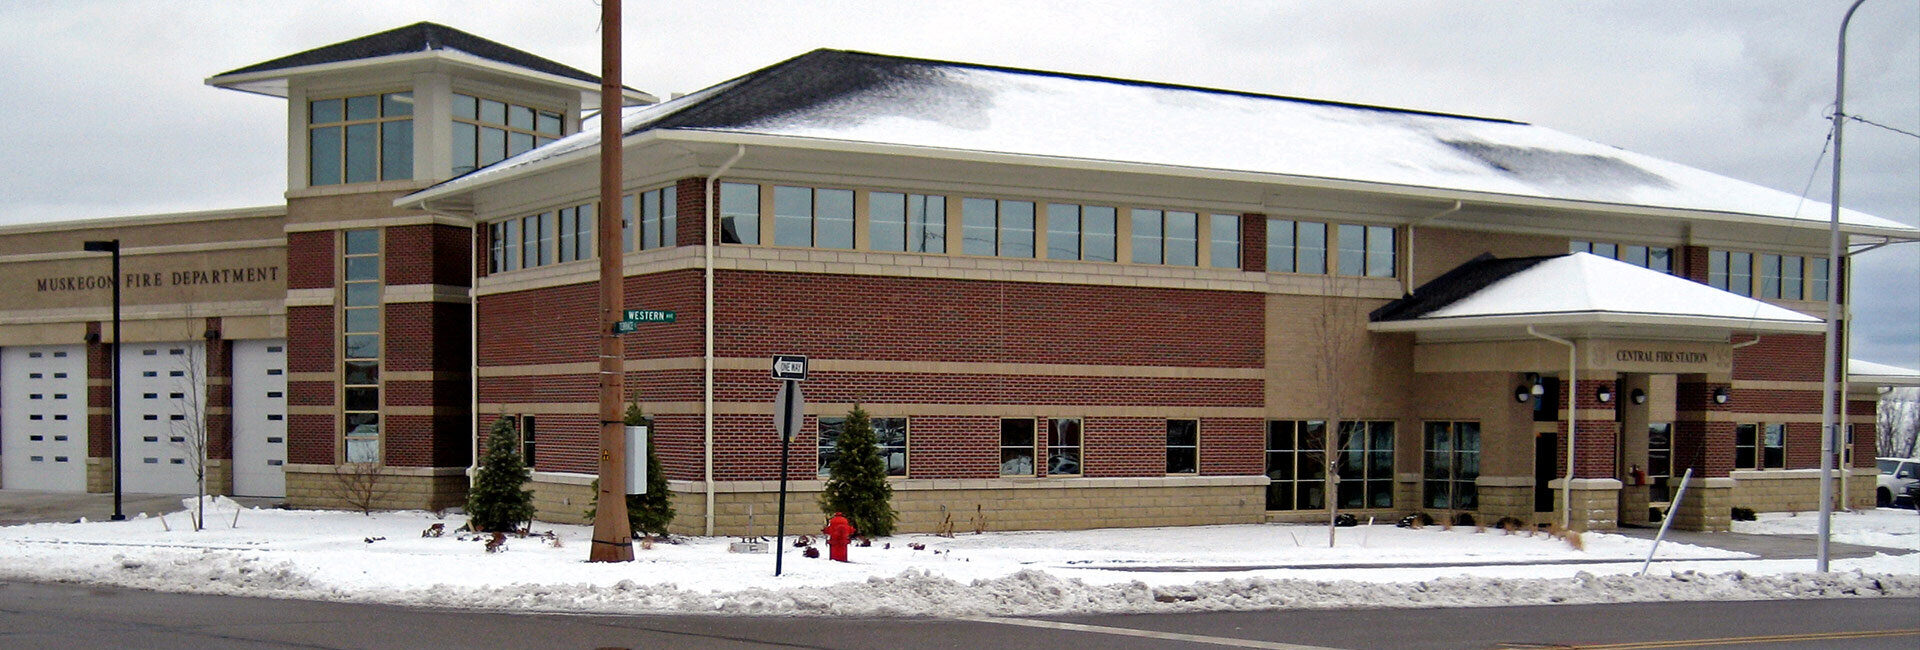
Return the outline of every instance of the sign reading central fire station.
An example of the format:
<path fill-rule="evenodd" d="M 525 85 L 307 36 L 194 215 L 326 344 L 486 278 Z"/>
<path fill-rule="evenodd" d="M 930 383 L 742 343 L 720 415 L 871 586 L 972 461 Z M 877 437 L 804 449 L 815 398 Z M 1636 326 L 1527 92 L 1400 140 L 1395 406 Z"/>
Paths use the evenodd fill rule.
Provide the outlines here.
<path fill-rule="evenodd" d="M 772 377 L 777 380 L 796 381 L 804 381 L 807 377 L 807 357 L 800 355 L 774 355 L 773 360 Z"/>

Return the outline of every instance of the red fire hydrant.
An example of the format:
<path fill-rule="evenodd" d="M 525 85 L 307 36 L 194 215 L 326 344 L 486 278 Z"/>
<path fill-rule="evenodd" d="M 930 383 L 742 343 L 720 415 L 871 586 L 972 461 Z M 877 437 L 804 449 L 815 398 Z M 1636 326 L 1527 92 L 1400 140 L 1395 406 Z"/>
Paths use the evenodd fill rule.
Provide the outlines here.
<path fill-rule="evenodd" d="M 836 512 L 830 519 L 826 527 L 821 530 L 828 537 L 829 559 L 841 562 L 848 562 L 848 548 L 852 537 L 857 531 L 841 513 Z"/>

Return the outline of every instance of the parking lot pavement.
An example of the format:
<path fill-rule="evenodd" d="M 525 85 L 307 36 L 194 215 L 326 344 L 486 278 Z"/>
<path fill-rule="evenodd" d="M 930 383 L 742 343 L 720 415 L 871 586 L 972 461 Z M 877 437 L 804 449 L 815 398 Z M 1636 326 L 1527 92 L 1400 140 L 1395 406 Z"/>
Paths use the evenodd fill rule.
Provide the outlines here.
<path fill-rule="evenodd" d="M 114 512 L 112 493 L 74 493 L 21 490 L 0 490 L 0 526 L 30 523 L 61 522 L 73 522 L 83 518 L 93 521 L 108 520 Z M 122 494 L 121 511 L 129 518 L 145 513 L 151 516 L 184 509 L 181 500 L 189 495 Z M 275 498 L 233 497 L 235 501 L 254 507 L 274 507 L 284 500 Z"/>

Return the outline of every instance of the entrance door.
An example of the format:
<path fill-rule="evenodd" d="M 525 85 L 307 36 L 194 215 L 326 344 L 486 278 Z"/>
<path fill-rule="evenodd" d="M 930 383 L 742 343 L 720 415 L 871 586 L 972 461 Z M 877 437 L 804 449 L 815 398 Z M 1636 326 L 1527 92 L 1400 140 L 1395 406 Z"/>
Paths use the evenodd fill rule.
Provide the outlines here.
<path fill-rule="evenodd" d="M 1556 433 L 1536 433 L 1535 459 L 1534 512 L 1553 512 L 1554 492 L 1549 483 L 1557 478 L 1558 469 L 1557 464 L 1559 447 Z"/>
<path fill-rule="evenodd" d="M 84 346 L 66 346 L 23 346 L 0 349 L 0 466 L 0 488 L 84 493 L 87 456 L 87 366 Z"/>
<path fill-rule="evenodd" d="M 242 340 L 233 342 L 232 433 L 233 437 L 234 491 L 237 495 L 268 497 L 285 497 L 286 425 L 286 408 L 285 343 L 279 340 Z"/>
<path fill-rule="evenodd" d="M 153 343 L 131 343 L 121 347 L 123 417 L 122 432 L 123 488 L 127 493 L 190 494 L 196 493 L 195 464 L 205 460 L 210 432 L 205 421 L 206 405 L 204 344 L 201 340 Z"/>

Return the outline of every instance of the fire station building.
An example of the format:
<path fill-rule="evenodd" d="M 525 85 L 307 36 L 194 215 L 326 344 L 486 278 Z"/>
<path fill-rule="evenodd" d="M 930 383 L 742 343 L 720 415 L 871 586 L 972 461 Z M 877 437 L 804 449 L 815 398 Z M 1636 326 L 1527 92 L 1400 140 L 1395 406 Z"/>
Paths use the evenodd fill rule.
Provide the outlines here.
<path fill-rule="evenodd" d="M 595 76 L 455 29 L 424 22 L 217 74 L 206 83 L 286 101 L 289 185 L 284 206 L 0 227 L 0 485 L 10 489 L 110 491 L 114 399 L 122 404 L 121 470 L 128 491 L 187 492 L 202 461 L 214 492 L 284 497 L 293 506 L 340 507 L 358 492 L 392 508 L 459 506 L 485 430 L 501 416 L 519 425 L 542 519 L 577 523 L 589 502 L 597 449 L 597 255 L 623 255 L 625 306 L 674 313 L 626 335 L 626 385 L 649 416 L 686 533 L 736 534 L 773 509 L 781 446 L 773 427 L 772 355 L 808 355 L 805 433 L 792 442 L 793 503 L 810 503 L 849 409 L 872 413 L 906 532 L 979 522 L 996 530 L 1314 520 L 1331 504 L 1360 516 L 1463 512 L 1596 528 L 1647 522 L 1693 472 L 1677 525 L 1725 530 L 1730 511 L 1817 508 L 1825 300 L 1848 287 L 1828 284 L 1827 205 L 1522 122 L 834 50 L 817 50 L 665 102 L 632 90 L 622 108 L 625 200 L 598 206 Z M 1873 373 L 1847 387 L 1844 493 L 1849 506 L 1873 505 Z M 1856 244 L 1920 239 L 1920 229 L 1848 210 L 1841 227 Z M 617 217 L 625 232 L 621 251 L 595 250 L 595 223 Z M 85 241 L 118 240 L 120 277 Z M 109 312 L 115 279 L 123 286 L 123 330 L 116 341 Z M 122 389 L 111 392 L 114 349 L 119 348 Z"/>

